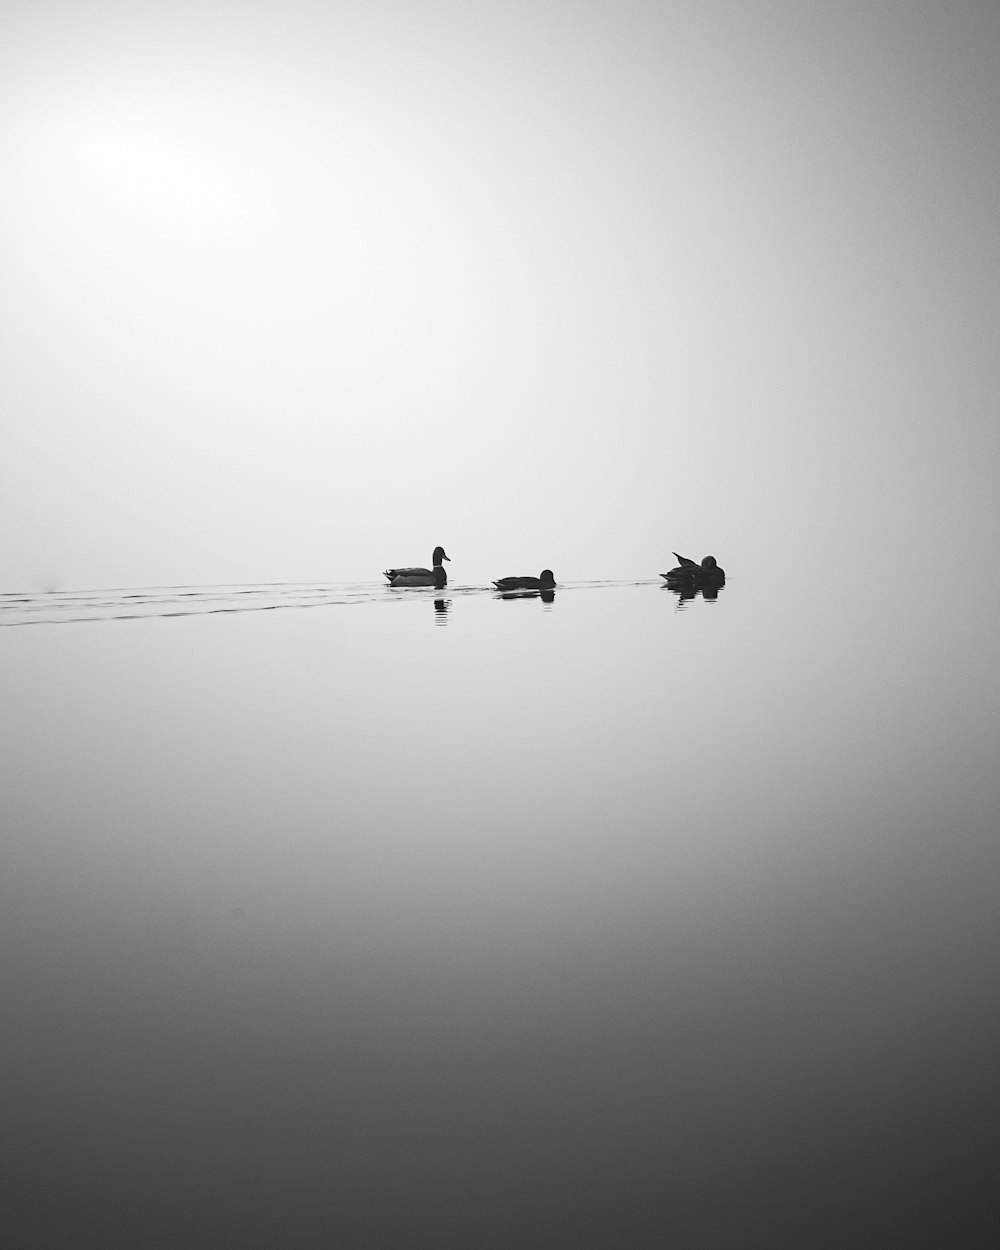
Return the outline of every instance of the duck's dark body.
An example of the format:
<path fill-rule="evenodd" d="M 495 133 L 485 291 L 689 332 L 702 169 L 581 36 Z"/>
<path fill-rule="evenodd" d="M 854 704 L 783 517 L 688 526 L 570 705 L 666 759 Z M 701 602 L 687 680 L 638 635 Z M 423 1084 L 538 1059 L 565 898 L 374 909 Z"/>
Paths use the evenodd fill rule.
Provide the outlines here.
<path fill-rule="evenodd" d="M 719 586 L 725 583 L 725 572 L 717 563 L 715 557 L 706 555 L 700 564 L 675 552 L 673 553 L 679 562 L 678 566 L 668 572 L 660 574 L 668 583 L 680 586 L 695 586 L 708 585 Z"/>
<path fill-rule="evenodd" d="M 447 585 L 447 576 L 443 566 L 443 561 L 449 560 L 442 547 L 436 547 L 433 552 L 432 561 L 433 568 L 413 567 L 389 569 L 384 571 L 384 575 L 389 581 L 390 585 L 396 587 L 419 586 L 433 586 L 440 589 Z"/>
<path fill-rule="evenodd" d="M 521 589 L 553 589 L 556 585 L 552 570 L 546 569 L 537 577 L 530 576 L 510 577 L 505 577 L 497 580 L 493 583 L 498 590 L 507 591 Z"/>

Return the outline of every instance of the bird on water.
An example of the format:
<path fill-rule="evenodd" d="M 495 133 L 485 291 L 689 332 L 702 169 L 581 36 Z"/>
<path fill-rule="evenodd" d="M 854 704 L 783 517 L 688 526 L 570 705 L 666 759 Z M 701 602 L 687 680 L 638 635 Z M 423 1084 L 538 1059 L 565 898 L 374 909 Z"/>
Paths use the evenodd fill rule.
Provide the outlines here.
<path fill-rule="evenodd" d="M 528 576 L 514 576 L 497 579 L 493 583 L 496 588 L 501 591 L 507 591 L 519 589 L 554 589 L 556 584 L 552 570 L 544 569 L 538 577 Z"/>
<path fill-rule="evenodd" d="M 675 557 L 679 562 L 678 566 L 665 573 L 659 574 L 669 583 L 675 583 L 679 585 L 696 585 L 705 584 L 720 585 L 725 582 L 725 571 L 718 565 L 715 556 L 705 556 L 700 564 L 693 560 L 674 552 Z"/>
<path fill-rule="evenodd" d="M 444 561 L 450 561 L 443 548 L 439 546 L 434 549 L 432 557 L 432 568 L 416 567 L 396 568 L 384 570 L 384 575 L 393 587 L 433 586 L 441 589 L 447 584 L 447 576 L 443 566 Z"/>

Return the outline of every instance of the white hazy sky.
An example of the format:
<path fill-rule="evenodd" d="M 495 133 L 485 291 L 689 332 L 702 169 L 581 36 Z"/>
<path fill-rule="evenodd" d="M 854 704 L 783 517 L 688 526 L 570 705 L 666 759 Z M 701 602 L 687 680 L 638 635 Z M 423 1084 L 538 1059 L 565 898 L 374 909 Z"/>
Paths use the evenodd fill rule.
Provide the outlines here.
<path fill-rule="evenodd" d="M 995 0 L 575 0 L 522 3 L 415 0 L 172 0 L 171 4 L 5 0 L 0 22 L 0 590 L 163 584 L 376 578 L 386 563 L 423 563 L 443 543 L 456 583 L 553 566 L 559 578 L 654 576 L 680 552 L 715 552 L 732 573 L 773 557 L 820 560 L 829 552 L 914 549 L 923 559 L 990 546 L 1000 442 L 1000 7 Z"/>

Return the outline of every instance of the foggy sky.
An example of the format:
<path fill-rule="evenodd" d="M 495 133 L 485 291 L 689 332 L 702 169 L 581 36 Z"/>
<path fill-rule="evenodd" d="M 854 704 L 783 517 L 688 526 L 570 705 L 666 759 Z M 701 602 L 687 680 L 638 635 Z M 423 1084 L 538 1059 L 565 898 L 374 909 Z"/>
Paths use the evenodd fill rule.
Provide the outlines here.
<path fill-rule="evenodd" d="M 0 590 L 376 577 L 387 564 L 422 563 L 443 543 L 456 583 L 553 567 L 560 578 L 656 576 L 675 550 L 746 569 L 772 554 L 808 561 L 892 552 L 905 562 L 975 552 L 996 520 L 998 247 L 1000 11 L 991 1 L 554 3 L 520 6 L 443 3 L 175 3 L 158 12 L 126 4 L 9 2 L 0 19 Z"/>

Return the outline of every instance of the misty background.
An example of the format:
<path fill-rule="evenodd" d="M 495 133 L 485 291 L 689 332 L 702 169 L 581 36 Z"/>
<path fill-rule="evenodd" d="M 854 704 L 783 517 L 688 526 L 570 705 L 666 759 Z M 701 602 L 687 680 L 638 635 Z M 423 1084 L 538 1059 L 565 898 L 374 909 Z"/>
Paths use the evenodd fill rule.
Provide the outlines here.
<path fill-rule="evenodd" d="M 997 530 L 1000 7 L 989 2 L 329 3 L 8 3 L 0 11 L 0 965 L 5 1246 L 434 1245 L 790 1246 L 993 1245 L 998 961 L 1000 590 L 989 563 Z M 681 600 L 658 580 L 677 552 L 727 569 L 717 601 Z M 439 543 L 452 559 L 446 591 L 385 588 L 383 567 L 427 563 Z M 554 596 L 502 601 L 487 579 L 554 569 Z"/>
<path fill-rule="evenodd" d="M 651 577 L 672 564 L 671 549 L 749 571 L 819 561 L 841 574 L 868 560 L 907 573 L 944 562 L 968 576 L 996 521 L 1000 176 L 1000 11 L 992 1 L 560 3 L 174 3 L 166 7 L 10 0 L 0 16 L 0 413 L 0 589 L 33 591 L 108 586 L 374 578 L 389 564 L 428 563 L 433 545 L 445 545 L 454 582 L 555 568 L 557 578 Z"/>

